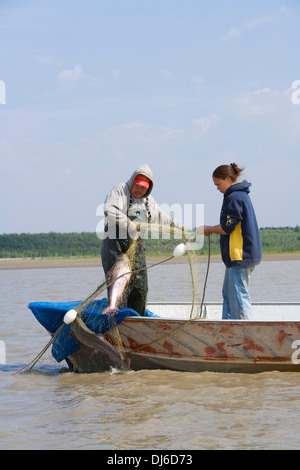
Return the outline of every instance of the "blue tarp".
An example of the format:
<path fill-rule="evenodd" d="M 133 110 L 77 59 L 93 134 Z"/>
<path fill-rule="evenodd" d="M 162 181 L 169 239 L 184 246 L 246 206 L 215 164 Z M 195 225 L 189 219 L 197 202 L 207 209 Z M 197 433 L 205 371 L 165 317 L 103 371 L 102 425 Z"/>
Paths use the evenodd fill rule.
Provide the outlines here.
<path fill-rule="evenodd" d="M 131 309 L 122 309 L 113 314 L 102 314 L 102 310 L 108 305 L 107 299 L 102 299 L 92 303 L 92 308 L 86 307 L 81 314 L 83 320 L 86 324 L 88 328 L 97 334 L 102 334 L 111 329 L 113 325 L 121 323 L 123 319 L 129 316 L 140 316 L 137 312 Z M 28 306 L 36 318 L 43 327 L 53 335 L 63 323 L 63 319 L 66 312 L 77 307 L 82 303 L 79 301 L 71 302 L 31 302 Z M 74 336 L 71 331 L 71 325 L 65 325 L 53 342 L 52 349 L 52 354 L 56 361 L 60 362 L 80 349 L 80 345 Z M 146 309 L 146 316 L 151 317 L 157 317 L 151 312 Z"/>

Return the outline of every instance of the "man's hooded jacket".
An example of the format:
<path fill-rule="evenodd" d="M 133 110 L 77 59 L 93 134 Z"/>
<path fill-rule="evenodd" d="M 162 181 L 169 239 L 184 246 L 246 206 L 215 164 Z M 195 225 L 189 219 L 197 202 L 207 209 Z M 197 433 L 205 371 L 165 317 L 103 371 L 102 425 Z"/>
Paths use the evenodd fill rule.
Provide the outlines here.
<path fill-rule="evenodd" d="M 153 187 L 153 175 L 151 170 L 147 164 L 142 164 L 133 173 L 127 182 L 118 184 L 110 191 L 106 198 L 104 206 L 105 222 L 105 229 L 109 238 L 113 238 L 124 239 L 128 238 L 128 233 L 133 239 L 138 223 L 145 224 L 157 224 L 157 228 L 160 226 L 166 226 L 166 229 L 174 226 L 180 229 L 184 228 L 181 224 L 176 222 L 169 216 L 161 210 L 159 206 L 151 194 Z M 150 180 L 150 185 L 144 197 L 140 198 L 134 198 L 130 191 L 137 175 L 142 175 L 146 177 Z"/>

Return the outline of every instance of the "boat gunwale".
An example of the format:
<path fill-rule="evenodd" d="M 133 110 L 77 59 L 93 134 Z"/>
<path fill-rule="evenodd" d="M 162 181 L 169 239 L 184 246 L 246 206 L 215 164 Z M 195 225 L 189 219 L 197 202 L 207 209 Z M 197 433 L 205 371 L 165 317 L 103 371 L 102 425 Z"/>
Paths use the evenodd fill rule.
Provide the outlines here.
<path fill-rule="evenodd" d="M 194 317 L 190 318 L 177 316 L 177 318 L 173 317 L 165 316 L 136 316 L 128 316 L 124 319 L 122 323 L 127 320 L 133 319 L 138 321 L 153 320 L 176 321 L 181 321 L 185 322 L 196 321 L 216 323 L 225 322 L 229 322 L 240 323 L 244 324 L 248 323 L 253 325 L 254 323 L 261 324 L 265 323 L 270 324 L 289 324 L 291 323 L 296 324 L 300 323 L 300 318 L 297 320 L 285 320 L 261 319 L 263 320 L 255 319 L 221 319 L 223 318 L 215 319 L 210 319 L 206 317 Z M 289 307 L 296 306 L 300 307 L 300 302 L 252 302 L 252 306 L 269 306 L 273 307 L 277 306 L 279 307 L 284 306 Z M 200 303 L 194 304 L 191 302 L 150 302 L 147 304 L 147 308 L 151 309 L 151 306 L 186 306 L 191 307 L 194 305 L 198 306 Z M 222 306 L 222 302 L 205 302 L 202 307 L 209 306 L 215 306 L 220 307 Z"/>
<path fill-rule="evenodd" d="M 275 301 L 277 302 L 252 302 L 251 305 L 254 306 L 262 306 L 266 305 L 271 306 L 291 306 L 295 305 L 300 306 L 300 302 L 279 302 Z M 151 305 L 184 305 L 193 306 L 193 304 L 193 302 L 159 302 L 155 301 L 151 302 L 152 301 L 148 302 L 147 307 Z M 213 306 L 211 305 L 222 306 L 223 302 L 206 302 L 202 305 L 204 306 L 208 305 Z M 198 302 L 194 304 L 195 305 L 200 305 L 200 303 Z"/>
<path fill-rule="evenodd" d="M 128 316 L 122 320 L 122 322 L 117 326 L 121 326 L 125 322 L 129 320 L 135 320 L 139 322 L 147 320 L 152 321 L 157 321 L 180 322 L 196 322 L 219 323 L 228 322 L 240 324 L 274 324 L 272 325 L 279 324 L 300 324 L 300 320 L 256 320 L 234 319 L 212 319 L 199 317 L 191 318 L 170 318 L 161 316 L 161 317 L 132 316 L 131 316 Z"/>

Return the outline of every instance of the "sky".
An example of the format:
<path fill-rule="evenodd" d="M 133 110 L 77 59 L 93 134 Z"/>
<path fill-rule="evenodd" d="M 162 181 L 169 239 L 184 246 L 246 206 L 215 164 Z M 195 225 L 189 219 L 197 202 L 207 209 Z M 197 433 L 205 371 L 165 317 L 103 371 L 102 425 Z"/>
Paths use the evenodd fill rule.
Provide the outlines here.
<path fill-rule="evenodd" d="M 148 163 L 154 174 L 153 196 L 161 206 L 182 208 L 183 222 L 187 224 L 185 208 L 204 207 L 204 224 L 218 224 L 223 195 L 216 190 L 212 180 L 212 172 L 217 166 L 234 162 L 244 168 L 243 177 L 252 183 L 250 196 L 255 209 L 259 227 L 299 226 L 300 128 L 300 3 L 296 0 L 84 0 L 0 0 L 0 233 L 93 232 L 102 222 L 101 208 L 107 194 L 114 185 L 127 181 L 139 164 Z M 192 227 L 202 222 L 193 216 Z"/>

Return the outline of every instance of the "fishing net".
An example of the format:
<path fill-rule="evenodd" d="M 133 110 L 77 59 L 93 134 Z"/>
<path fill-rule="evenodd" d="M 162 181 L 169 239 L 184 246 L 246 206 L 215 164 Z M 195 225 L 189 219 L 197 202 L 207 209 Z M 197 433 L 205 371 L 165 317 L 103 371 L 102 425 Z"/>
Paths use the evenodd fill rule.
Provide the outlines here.
<path fill-rule="evenodd" d="M 57 362 L 73 357 L 78 349 L 91 346 L 96 353 L 109 345 L 114 349 L 109 352 L 120 367 L 126 369 L 126 354 L 118 326 L 126 316 L 139 315 L 134 310 L 128 307 L 128 297 L 132 288 L 139 283 L 139 293 L 144 299 L 146 306 L 148 285 L 147 271 L 173 259 L 174 255 L 164 257 L 152 264 L 146 265 L 144 244 L 150 231 L 150 236 L 159 239 L 166 240 L 171 249 L 181 242 L 187 245 L 187 260 L 189 267 L 192 297 L 191 302 L 190 320 L 196 318 L 203 317 L 204 286 L 203 279 L 203 271 L 199 269 L 199 262 L 197 254 L 191 241 L 192 237 L 188 240 L 182 230 L 174 227 L 167 227 L 144 224 L 138 230 L 143 233 L 143 237 L 139 236 L 132 240 L 126 253 L 130 266 L 130 279 L 123 292 L 121 301 L 116 303 L 117 311 L 103 315 L 102 311 L 108 307 L 108 302 L 106 295 L 109 288 L 113 289 L 117 282 L 124 276 L 124 272 L 118 277 L 112 272 L 115 266 L 106 275 L 94 291 L 84 301 L 67 303 L 49 304 L 49 313 L 43 304 L 43 317 L 36 303 L 29 305 L 39 322 L 49 331 L 52 336 L 49 342 L 34 360 L 22 369 L 34 366 L 52 344 L 52 354 Z M 66 312 L 74 309 L 77 313 L 77 318 L 73 323 L 65 324 L 64 320 Z M 147 310 L 143 313 L 147 316 L 157 316 L 157 312 Z M 107 343 L 103 335 L 108 335 L 109 339 Z M 94 341 L 101 337 L 99 344 Z M 115 352 L 120 360 L 116 360 Z M 71 367 L 76 368 L 74 362 Z M 143 276 L 141 283 L 139 277 Z"/>

